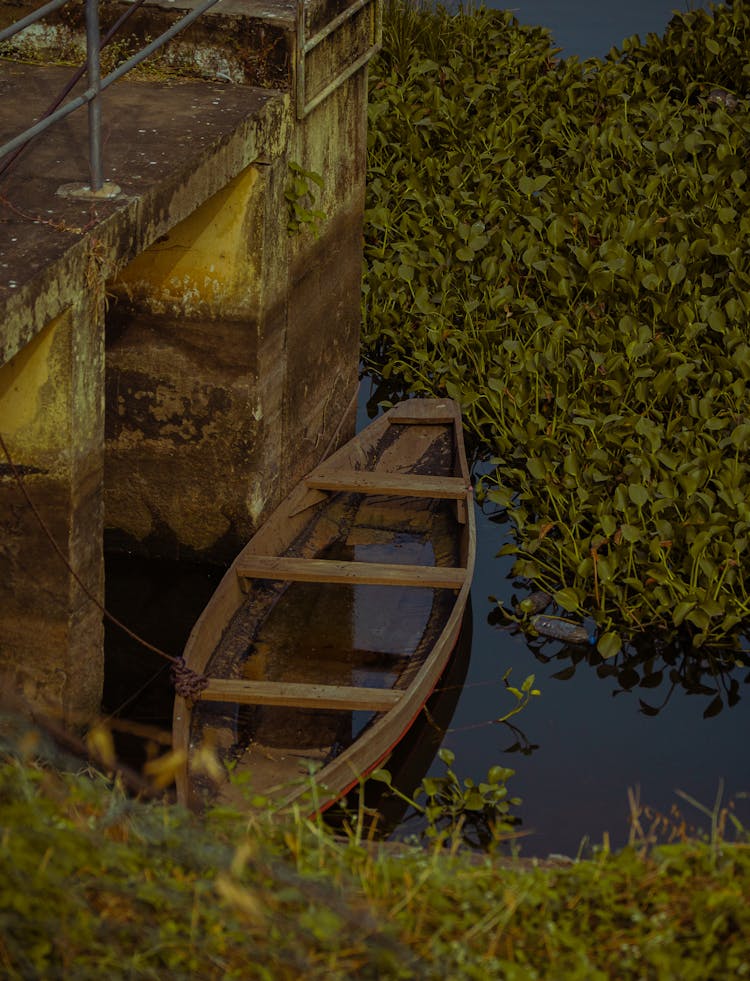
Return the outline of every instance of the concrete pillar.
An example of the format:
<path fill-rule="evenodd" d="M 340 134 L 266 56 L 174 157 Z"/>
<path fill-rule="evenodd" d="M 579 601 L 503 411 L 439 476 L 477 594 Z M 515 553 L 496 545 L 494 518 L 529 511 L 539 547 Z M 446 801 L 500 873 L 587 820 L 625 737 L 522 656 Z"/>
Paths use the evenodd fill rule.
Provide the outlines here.
<path fill-rule="evenodd" d="M 290 156 L 305 169 L 322 177 L 322 187 L 316 190 L 315 208 L 325 213 L 317 234 L 304 228 L 290 238 L 290 273 L 288 323 L 288 362 L 285 397 L 284 471 L 299 478 L 317 464 L 336 427 L 341 425 L 338 443 L 353 435 L 356 412 L 350 401 L 357 391 L 361 310 L 362 238 L 366 172 L 367 102 L 367 73 L 363 69 L 347 80 L 296 126 Z"/>
<path fill-rule="evenodd" d="M 231 183 L 128 265 L 109 289 L 117 297 L 108 317 L 106 361 L 107 393 L 105 505 L 108 545 L 178 558 L 229 559 L 256 528 L 261 517 L 280 496 L 282 414 L 286 360 L 287 244 L 284 195 L 286 159 L 248 166 Z"/>
<path fill-rule="evenodd" d="M 0 368 L 0 431 L 37 510 L 63 556 L 96 599 L 103 603 L 102 506 L 103 436 L 103 334 L 100 314 L 102 294 L 92 265 L 92 281 L 82 285 L 80 299 L 50 323 L 12 359 Z M 102 613 L 70 575 L 24 497 L 3 455 L 0 459 L 0 671 L 9 690 L 20 691 L 32 706 L 62 715 L 64 722 L 78 726 L 98 713 L 103 676 Z"/>
<path fill-rule="evenodd" d="M 0 429 L 60 550 L 96 598 L 103 598 L 102 496 L 109 544 L 157 556 L 229 559 L 295 482 L 353 428 L 354 413 L 346 414 L 357 387 L 361 235 L 365 172 L 366 60 L 377 48 L 377 5 L 352 4 L 348 20 L 337 5 L 308 0 L 298 21 L 295 5 L 244 4 L 225 18 L 204 17 L 182 52 L 208 75 L 206 83 L 123 83 L 106 91 L 112 127 L 107 136 L 107 164 L 126 190 L 124 197 L 95 205 L 57 193 L 61 183 L 79 182 L 77 160 L 85 143 L 84 114 L 74 114 L 38 141 L 18 166 L 11 240 L 0 242 L 8 284 L 0 284 Z M 0 671 L 36 705 L 57 707 L 69 722 L 85 719 L 98 708 L 102 674 L 102 619 L 40 530 L 5 463 L 0 458 Z M 321 175 L 324 186 L 314 206 L 326 212 L 317 236 L 306 227 L 289 235 L 286 193 L 292 162 Z M 11 93 L 33 92 L 27 76 L 47 79 L 58 70 L 12 66 L 2 76 Z M 109 285 L 105 367 L 103 267 L 112 269 L 141 252 Z M 174 20 L 180 1 L 165 12 L 162 4 L 148 4 L 148 34 L 162 15 Z M 30 223 L 23 213 L 51 216 Z M 6 103 L 24 108 L 24 96 Z M 217 76 L 246 84 L 225 85 Z"/>
<path fill-rule="evenodd" d="M 353 75 L 293 128 L 287 144 L 270 163 L 251 164 L 226 187 L 130 263 L 108 289 L 116 298 L 108 316 L 105 520 L 108 546 L 175 558 L 230 559 L 295 482 L 322 459 L 336 433 L 340 441 L 353 433 L 359 343 L 362 230 L 365 184 L 367 79 L 364 69 Z M 290 162 L 320 176 L 322 188 L 309 184 L 316 197 L 309 205 L 325 214 L 318 227 L 289 231 L 286 192 L 293 178 Z"/>

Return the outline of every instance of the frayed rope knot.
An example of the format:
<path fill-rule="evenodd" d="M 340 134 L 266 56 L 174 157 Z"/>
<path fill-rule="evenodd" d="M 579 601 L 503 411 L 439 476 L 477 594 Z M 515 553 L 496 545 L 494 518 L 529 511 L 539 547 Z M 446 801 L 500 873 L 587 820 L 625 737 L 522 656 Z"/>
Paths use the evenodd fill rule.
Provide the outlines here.
<path fill-rule="evenodd" d="M 175 659 L 171 669 L 171 680 L 177 694 L 187 700 L 192 701 L 198 699 L 202 691 L 208 686 L 209 680 L 206 676 L 199 674 L 187 666 L 183 657 Z"/>

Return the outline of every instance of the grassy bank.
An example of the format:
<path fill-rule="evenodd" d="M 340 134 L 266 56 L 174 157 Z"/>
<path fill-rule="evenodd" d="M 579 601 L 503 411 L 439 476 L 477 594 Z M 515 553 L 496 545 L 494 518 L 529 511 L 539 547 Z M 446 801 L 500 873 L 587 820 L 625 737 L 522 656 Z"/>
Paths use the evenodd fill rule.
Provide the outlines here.
<path fill-rule="evenodd" d="M 347 841 L 336 840 L 317 823 L 265 814 L 249 819 L 218 812 L 201 822 L 168 805 L 135 803 L 91 773 L 76 776 L 38 765 L 16 752 L 4 755 L 0 769 L 0 966 L 8 978 L 188 978 L 546 978 L 735 978 L 750 972 L 750 853 L 746 845 L 724 843 L 719 836 L 658 848 L 630 848 L 615 856 L 602 849 L 595 861 L 552 867 L 498 861 L 444 848 L 391 850 L 368 846 L 353 832 Z"/>
<path fill-rule="evenodd" d="M 326 978 L 587 979 L 729 979 L 750 975 L 750 851 L 747 844 L 726 844 L 716 830 L 711 838 L 654 848 L 634 847 L 614 856 L 603 849 L 593 861 L 558 866 L 497 860 L 443 847 L 382 850 L 351 834 L 347 840 L 335 839 L 319 824 L 264 813 L 249 819 L 217 811 L 202 822 L 169 805 L 131 801 L 92 772 L 75 775 L 33 762 L 27 752 L 40 744 L 27 732 L 24 753 L 4 751 L 0 765 L 0 972 L 6 978 L 230 978 L 247 979 Z"/>

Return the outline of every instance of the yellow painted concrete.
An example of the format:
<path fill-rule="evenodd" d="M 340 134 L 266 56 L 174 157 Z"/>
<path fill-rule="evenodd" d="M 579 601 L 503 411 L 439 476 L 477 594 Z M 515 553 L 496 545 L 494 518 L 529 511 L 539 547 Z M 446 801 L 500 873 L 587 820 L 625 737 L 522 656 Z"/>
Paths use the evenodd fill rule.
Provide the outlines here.
<path fill-rule="evenodd" d="M 19 450 L 30 448 L 45 450 L 60 446 L 69 431 L 70 395 L 69 372 L 71 313 L 68 311 L 52 321 L 12 359 L 0 368 L 0 427 L 5 437 L 11 439 Z"/>
<path fill-rule="evenodd" d="M 131 299 L 146 300 L 146 305 L 156 313 L 170 313 L 176 308 L 187 315 L 217 314 L 241 301 L 247 289 L 249 235 L 246 227 L 248 210 L 260 171 L 251 164 L 223 189 L 211 197 L 189 217 L 177 225 L 160 241 L 135 258 L 123 271 L 111 287 L 116 293 L 122 291 Z"/>

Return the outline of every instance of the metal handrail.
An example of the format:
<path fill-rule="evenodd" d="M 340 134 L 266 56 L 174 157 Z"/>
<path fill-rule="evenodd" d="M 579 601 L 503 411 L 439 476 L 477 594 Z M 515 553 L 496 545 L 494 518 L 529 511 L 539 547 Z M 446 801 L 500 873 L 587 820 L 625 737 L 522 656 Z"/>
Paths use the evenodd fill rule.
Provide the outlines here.
<path fill-rule="evenodd" d="M 328 97 L 334 90 L 366 64 L 382 47 L 382 3 L 378 0 L 356 0 L 309 39 L 306 35 L 304 0 L 297 0 L 297 115 L 301 120 Z M 306 57 L 309 53 L 343 24 L 368 7 L 372 12 L 372 43 L 360 56 L 346 66 L 318 93 L 308 101 L 306 93 Z"/>
<path fill-rule="evenodd" d="M 0 160 L 84 105 L 88 105 L 90 186 L 92 192 L 101 191 L 104 185 L 103 172 L 101 128 L 101 92 L 129 72 L 221 0 L 206 0 L 149 44 L 102 79 L 100 71 L 100 37 L 98 0 L 86 0 L 87 69 L 88 87 L 84 93 L 68 102 L 0 147 Z M 0 32 L 0 43 L 63 6 L 68 0 L 53 0 Z"/>
<path fill-rule="evenodd" d="M 69 0 L 52 0 L 42 7 L 4 29 L 0 33 L 0 42 L 8 39 L 17 33 L 53 12 L 63 6 Z"/>
<path fill-rule="evenodd" d="M 309 39 L 306 35 L 305 0 L 296 0 L 296 105 L 298 118 L 303 119 L 345 81 L 366 64 L 381 47 L 382 33 L 382 0 L 356 0 Z M 104 189 L 101 129 L 101 93 L 186 28 L 221 0 L 204 0 L 162 34 L 103 78 L 100 69 L 101 43 L 98 0 L 86 0 L 86 69 L 88 87 L 82 94 L 60 105 L 70 89 L 65 90 L 39 121 L 0 146 L 0 161 L 6 160 L 0 169 L 0 174 L 11 166 L 16 156 L 8 159 L 15 151 L 17 155 L 34 138 L 84 105 L 88 105 L 90 192 L 96 194 Z M 306 56 L 348 20 L 367 10 L 370 18 L 370 44 L 308 101 L 306 89 Z M 51 0 L 44 5 L 0 32 L 1 43 L 62 7 L 72 0 Z M 143 0 L 139 0 L 110 28 L 104 39 L 105 44 Z M 71 80 L 69 88 L 79 79 L 78 75 Z"/>

